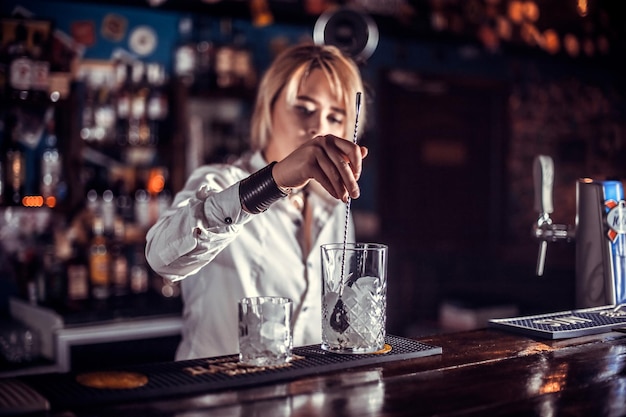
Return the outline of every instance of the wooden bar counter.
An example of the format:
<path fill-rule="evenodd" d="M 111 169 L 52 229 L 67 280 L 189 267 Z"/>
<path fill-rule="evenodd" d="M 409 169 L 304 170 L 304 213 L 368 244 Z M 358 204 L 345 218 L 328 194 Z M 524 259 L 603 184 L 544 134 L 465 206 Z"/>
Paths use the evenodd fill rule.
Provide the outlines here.
<path fill-rule="evenodd" d="M 240 389 L 228 389 L 190 395 L 178 395 L 156 399 L 83 407 L 70 410 L 50 410 L 45 416 L 170 416 L 187 417 L 203 415 L 230 416 L 507 416 L 617 416 L 626 414 L 626 334 L 614 331 L 592 336 L 558 340 L 537 339 L 492 328 L 465 332 L 441 334 L 420 338 L 420 342 L 442 348 L 442 353 L 426 357 L 401 360 L 306 376 L 276 383 L 268 383 Z"/>

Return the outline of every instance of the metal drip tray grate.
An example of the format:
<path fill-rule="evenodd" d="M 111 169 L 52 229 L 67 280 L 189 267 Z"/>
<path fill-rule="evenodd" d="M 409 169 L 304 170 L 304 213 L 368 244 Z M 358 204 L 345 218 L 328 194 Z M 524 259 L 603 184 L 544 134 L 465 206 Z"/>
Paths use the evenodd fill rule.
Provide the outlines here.
<path fill-rule="evenodd" d="M 576 337 L 607 332 L 626 325 L 626 306 L 622 305 L 618 306 L 606 306 L 529 316 L 490 320 L 490 326 L 496 327 L 515 332 L 550 339 L 559 339 Z"/>
<path fill-rule="evenodd" d="M 147 384 L 133 389 L 104 389 L 92 388 L 79 384 L 73 374 L 53 374 L 25 378 L 26 382 L 49 400 L 52 408 L 89 406 L 159 398 L 169 396 L 197 394 L 220 390 L 245 387 L 294 379 L 300 377 L 361 366 L 442 354 L 442 348 L 425 344 L 409 339 L 388 335 L 385 342 L 391 346 L 391 350 L 385 353 L 347 355 L 326 352 L 317 345 L 293 348 L 293 352 L 296 357 L 289 364 L 278 367 L 247 367 L 239 364 L 237 354 L 213 358 L 133 366 L 118 370 L 144 374 L 148 380 Z"/>

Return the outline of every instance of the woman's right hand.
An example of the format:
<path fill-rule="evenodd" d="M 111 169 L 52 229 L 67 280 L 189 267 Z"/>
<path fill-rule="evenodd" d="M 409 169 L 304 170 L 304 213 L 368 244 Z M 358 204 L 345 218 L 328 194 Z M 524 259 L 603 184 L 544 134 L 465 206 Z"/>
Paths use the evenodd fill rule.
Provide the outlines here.
<path fill-rule="evenodd" d="M 368 148 L 356 144 L 346 139 L 331 135 L 316 137 L 302 145 L 282 160 L 273 166 L 272 174 L 278 186 L 288 188 L 300 188 L 305 186 L 311 179 L 315 180 L 334 197 L 345 202 L 350 198 L 358 198 L 360 194 L 360 189 L 357 182 L 362 172 L 362 161 L 368 154 Z"/>

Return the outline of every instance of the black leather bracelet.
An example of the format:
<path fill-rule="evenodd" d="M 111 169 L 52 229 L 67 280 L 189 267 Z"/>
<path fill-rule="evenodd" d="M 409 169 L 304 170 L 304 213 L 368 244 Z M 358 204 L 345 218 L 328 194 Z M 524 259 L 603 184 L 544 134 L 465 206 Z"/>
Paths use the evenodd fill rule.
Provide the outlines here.
<path fill-rule="evenodd" d="M 240 181 L 239 190 L 239 196 L 241 204 L 245 211 L 253 214 L 257 214 L 265 211 L 276 201 L 288 195 L 278 187 L 272 175 L 272 169 L 276 162 L 276 160 L 265 167 L 246 178 Z"/>

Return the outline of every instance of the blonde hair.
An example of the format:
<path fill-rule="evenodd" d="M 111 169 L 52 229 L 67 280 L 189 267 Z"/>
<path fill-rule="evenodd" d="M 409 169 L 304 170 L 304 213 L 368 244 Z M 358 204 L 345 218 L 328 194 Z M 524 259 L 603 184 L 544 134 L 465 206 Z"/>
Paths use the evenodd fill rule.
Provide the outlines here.
<path fill-rule="evenodd" d="M 251 123 L 251 150 L 262 150 L 267 144 L 272 133 L 272 114 L 273 106 L 283 89 L 286 89 L 286 96 L 289 103 L 295 102 L 299 87 L 313 69 L 321 69 L 330 83 L 331 90 L 343 104 L 346 111 L 346 129 L 343 137 L 352 139 L 356 114 L 355 101 L 357 91 L 362 93 L 362 103 L 359 118 L 359 131 L 365 124 L 366 118 L 365 93 L 363 84 L 358 67 L 336 47 L 327 45 L 323 46 L 311 44 L 300 44 L 289 48 L 281 53 L 268 68 L 260 82 Z"/>

